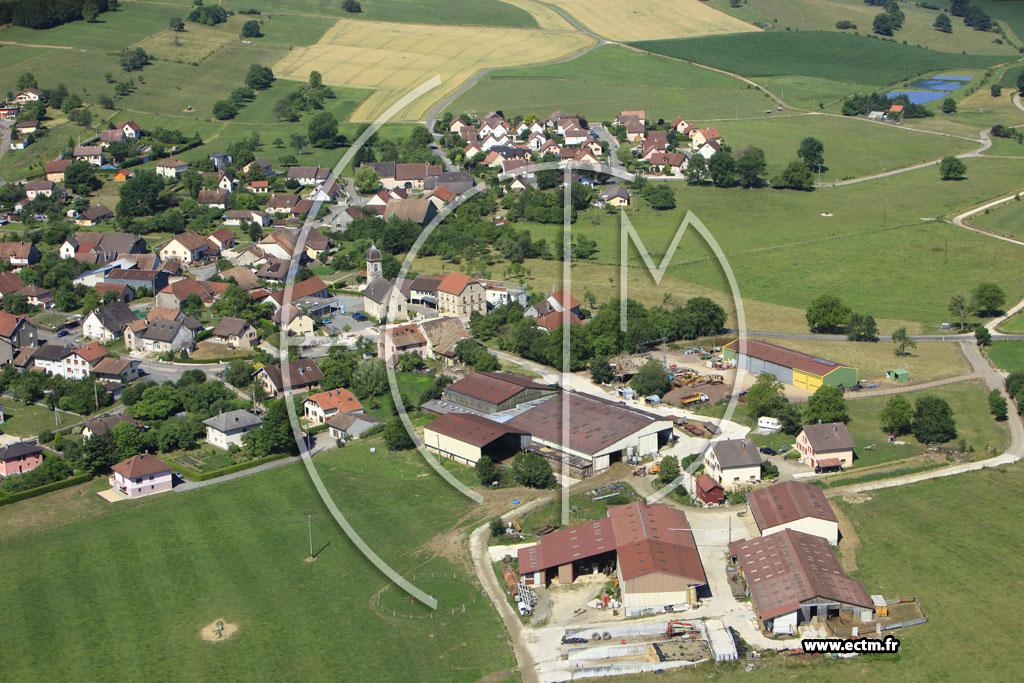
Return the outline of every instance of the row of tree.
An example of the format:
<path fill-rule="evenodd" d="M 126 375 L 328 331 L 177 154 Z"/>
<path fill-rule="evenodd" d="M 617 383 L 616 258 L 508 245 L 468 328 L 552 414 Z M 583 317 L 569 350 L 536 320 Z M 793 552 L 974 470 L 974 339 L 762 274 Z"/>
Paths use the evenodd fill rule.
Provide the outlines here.
<path fill-rule="evenodd" d="M 709 336 L 719 331 L 725 324 L 726 314 L 723 308 L 707 297 L 694 297 L 682 304 L 670 301 L 663 306 L 646 307 L 631 299 L 627 301 L 626 331 L 620 330 L 620 300 L 614 299 L 599 306 L 586 326 L 572 325 L 570 331 L 570 366 L 573 371 L 585 369 L 590 361 L 592 366 L 599 366 L 602 358 L 606 366 L 608 357 L 621 353 L 632 353 L 656 343 Z M 498 307 L 486 316 L 475 314 L 470 319 L 470 329 L 474 338 L 481 341 L 493 340 L 499 348 L 553 367 L 562 367 L 562 334 L 560 328 L 551 333 L 538 329 L 534 319 L 525 317 L 523 307 L 515 302 Z"/>

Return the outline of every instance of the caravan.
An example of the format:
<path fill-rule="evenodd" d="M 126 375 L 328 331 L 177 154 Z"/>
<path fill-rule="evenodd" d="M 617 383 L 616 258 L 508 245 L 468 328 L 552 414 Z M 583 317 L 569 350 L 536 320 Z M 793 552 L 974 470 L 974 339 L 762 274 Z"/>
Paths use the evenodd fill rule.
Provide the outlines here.
<path fill-rule="evenodd" d="M 758 428 L 766 430 L 777 431 L 781 429 L 781 423 L 779 419 L 773 417 L 763 416 L 758 419 Z"/>

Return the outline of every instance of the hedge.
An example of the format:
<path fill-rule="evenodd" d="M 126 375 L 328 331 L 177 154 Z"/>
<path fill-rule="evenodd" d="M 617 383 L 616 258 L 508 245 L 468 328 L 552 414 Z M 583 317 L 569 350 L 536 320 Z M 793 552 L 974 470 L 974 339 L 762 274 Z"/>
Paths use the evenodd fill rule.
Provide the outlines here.
<path fill-rule="evenodd" d="M 286 454 L 276 454 L 260 459 L 241 462 L 236 464 L 214 470 L 203 472 L 199 472 L 183 466 L 174 461 L 177 469 L 189 479 L 197 481 L 204 481 L 225 475 L 245 470 L 263 464 L 281 459 L 287 457 L 291 457 Z"/>
<path fill-rule="evenodd" d="M 0 506 L 5 505 L 66 488 L 87 482 L 92 479 L 92 475 L 88 473 L 83 473 L 60 481 L 54 482 L 30 489 L 10 494 L 0 494 Z"/>

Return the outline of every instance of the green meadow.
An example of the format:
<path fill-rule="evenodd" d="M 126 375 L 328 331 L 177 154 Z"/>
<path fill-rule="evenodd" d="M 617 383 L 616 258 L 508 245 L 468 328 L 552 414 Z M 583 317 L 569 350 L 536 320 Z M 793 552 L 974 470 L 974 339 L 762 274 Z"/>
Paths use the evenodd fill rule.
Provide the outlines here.
<path fill-rule="evenodd" d="M 500 621 L 463 564 L 421 549 L 431 538 L 451 528 L 473 505 L 433 475 L 418 454 L 390 454 L 375 440 L 316 455 L 316 469 L 353 526 L 384 560 L 422 585 L 440 601 L 433 619 L 422 609 L 418 619 L 382 613 L 375 596 L 389 582 L 354 548 L 323 507 L 301 463 L 188 492 L 165 493 L 145 500 L 108 504 L 91 492 L 104 487 L 103 481 L 0 508 L 0 568 L 10 579 L 0 591 L 5 606 L 0 621 L 4 634 L 34 644 L 9 650 L 3 660 L 7 680 L 183 679 L 218 678 L 403 681 L 431 671 L 444 680 L 472 681 L 516 666 Z M 204 642 L 199 631 L 217 620 L 239 627 L 237 633 L 225 642 Z M 409 602 L 392 586 L 381 603 L 389 610 L 408 610 Z M 315 562 L 308 562 L 307 515 L 311 515 Z M 435 577 L 454 573 L 461 579 L 447 582 Z"/>
<path fill-rule="evenodd" d="M 670 121 L 679 116 L 690 118 L 709 118 L 762 115 L 768 101 L 763 94 L 732 77 L 695 66 L 615 45 L 605 45 L 568 62 L 530 68 L 497 70 L 487 75 L 476 85 L 445 109 L 454 113 L 469 112 L 481 115 L 496 108 L 509 116 L 534 113 L 545 117 L 555 110 L 583 114 L 593 121 L 609 120 L 625 109 L 645 109 L 652 120 L 663 118 Z"/>

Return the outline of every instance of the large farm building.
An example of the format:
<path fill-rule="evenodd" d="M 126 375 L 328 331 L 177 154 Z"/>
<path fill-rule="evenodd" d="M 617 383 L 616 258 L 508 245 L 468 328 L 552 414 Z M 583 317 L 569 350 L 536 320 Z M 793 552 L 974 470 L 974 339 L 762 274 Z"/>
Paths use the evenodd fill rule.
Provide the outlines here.
<path fill-rule="evenodd" d="M 767 373 L 774 375 L 781 382 L 812 391 L 823 385 L 852 387 L 858 380 L 858 369 L 768 343 L 754 340 L 745 340 L 745 349 L 741 349 L 740 339 L 736 339 L 723 347 L 723 361 L 734 361 L 737 367 L 756 375 Z"/>
<path fill-rule="evenodd" d="M 586 477 L 632 455 L 654 454 L 673 439 L 672 419 L 621 403 L 591 395 L 559 390 L 518 378 L 516 383 L 506 381 L 496 373 L 475 373 L 452 385 L 446 393 L 446 401 L 428 401 L 432 411 L 450 411 L 424 428 L 423 444 L 435 453 L 472 466 L 485 454 L 496 463 L 524 450 L 535 452 L 550 460 L 554 470 L 575 478 Z"/>
<path fill-rule="evenodd" d="M 659 613 L 669 606 L 692 605 L 697 602 L 697 589 L 707 583 L 701 559 L 684 511 L 664 505 L 638 501 L 625 505 L 609 506 L 607 518 L 560 530 L 542 537 L 538 544 L 520 549 L 518 553 L 519 570 L 527 584 L 544 585 L 557 575 L 559 583 L 572 583 L 576 576 L 598 572 L 614 566 L 618 575 L 622 602 L 627 616 Z"/>

